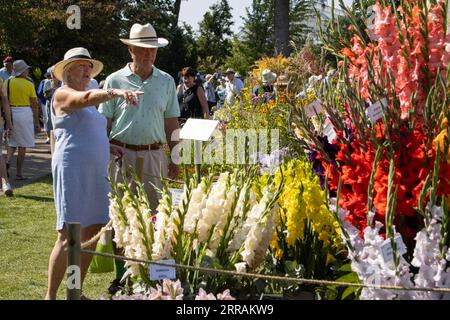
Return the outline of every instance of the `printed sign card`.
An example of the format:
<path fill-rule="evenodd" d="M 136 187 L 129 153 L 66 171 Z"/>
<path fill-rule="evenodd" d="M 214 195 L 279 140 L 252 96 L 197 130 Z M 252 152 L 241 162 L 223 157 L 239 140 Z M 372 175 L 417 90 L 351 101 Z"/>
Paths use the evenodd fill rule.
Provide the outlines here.
<path fill-rule="evenodd" d="M 212 135 L 219 123 L 219 121 L 215 120 L 209 120 L 189 118 L 186 122 L 183 127 L 180 131 L 180 139 L 193 140 L 204 141 L 208 141 Z"/>
<path fill-rule="evenodd" d="M 384 110 L 385 109 L 387 108 L 387 100 L 388 99 L 384 98 L 383 99 L 373 104 L 365 110 L 367 118 L 373 123 L 375 123 L 380 119 L 382 118 Z"/>
<path fill-rule="evenodd" d="M 175 267 L 170 267 L 151 264 L 150 265 L 150 279 L 154 281 L 166 279 L 176 279 L 176 271 Z M 175 260 L 161 260 L 157 262 L 171 264 L 175 264 Z"/>
<path fill-rule="evenodd" d="M 330 120 L 327 118 L 324 125 L 323 133 L 327 136 L 329 144 L 330 143 L 337 137 L 336 131 L 334 129 L 334 127 Z"/>
<path fill-rule="evenodd" d="M 173 206 L 177 206 L 180 202 L 181 203 L 183 195 L 183 189 L 169 188 L 170 193 L 171 191 L 172 198 L 172 202 Z"/>

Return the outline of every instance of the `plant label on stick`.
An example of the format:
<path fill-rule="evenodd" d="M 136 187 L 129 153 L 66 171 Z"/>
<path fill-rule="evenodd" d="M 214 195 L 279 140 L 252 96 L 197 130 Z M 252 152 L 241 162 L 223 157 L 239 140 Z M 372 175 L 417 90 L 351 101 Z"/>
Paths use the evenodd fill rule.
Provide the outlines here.
<path fill-rule="evenodd" d="M 391 239 L 386 239 L 381 246 L 381 248 L 383 259 L 386 263 L 392 261 L 393 261 L 394 256 L 392 247 L 391 243 Z M 406 247 L 402 239 L 401 235 L 397 235 L 394 239 L 396 246 L 397 254 L 400 256 L 404 255 L 407 252 Z"/>
<path fill-rule="evenodd" d="M 166 279 L 176 279 L 176 272 L 175 267 L 170 267 L 158 265 L 150 264 L 150 280 L 154 281 Z M 159 263 L 175 264 L 175 260 L 160 260 Z"/>
<path fill-rule="evenodd" d="M 171 191 L 172 199 L 172 205 L 175 206 L 179 205 L 181 203 L 183 195 L 183 191 L 182 189 L 170 188 L 169 189 L 170 193 Z"/>
<path fill-rule="evenodd" d="M 327 136 L 329 144 L 330 143 L 337 137 L 336 131 L 334 129 L 334 127 L 330 120 L 327 117 L 327 120 L 325 121 L 323 133 Z"/>
<path fill-rule="evenodd" d="M 384 98 L 383 99 L 373 104 L 365 110 L 367 118 L 373 123 L 375 123 L 380 119 L 382 118 L 384 110 L 387 106 L 387 100 L 388 99 Z"/>

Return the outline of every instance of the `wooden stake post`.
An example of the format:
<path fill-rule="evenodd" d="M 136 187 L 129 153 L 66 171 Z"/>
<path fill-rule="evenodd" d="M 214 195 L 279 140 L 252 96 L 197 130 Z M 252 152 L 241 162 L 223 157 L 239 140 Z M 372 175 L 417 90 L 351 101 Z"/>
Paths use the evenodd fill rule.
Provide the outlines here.
<path fill-rule="evenodd" d="M 81 247 L 80 236 L 81 230 L 80 223 L 67 223 L 68 231 L 68 241 L 67 264 L 67 300 L 80 300 L 81 292 L 81 273 L 80 269 L 81 261 Z"/>

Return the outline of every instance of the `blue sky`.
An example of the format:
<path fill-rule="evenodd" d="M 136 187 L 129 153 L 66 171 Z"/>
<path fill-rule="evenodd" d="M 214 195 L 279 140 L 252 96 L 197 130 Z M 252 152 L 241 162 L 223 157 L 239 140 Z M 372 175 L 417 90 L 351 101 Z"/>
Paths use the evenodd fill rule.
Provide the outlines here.
<path fill-rule="evenodd" d="M 217 0 L 184 0 L 181 2 L 180 17 L 180 21 L 183 21 L 192 26 L 194 30 L 198 30 L 198 24 L 203 18 L 203 16 L 208 10 L 211 5 L 217 2 Z M 245 16 L 246 14 L 245 8 L 251 6 L 252 0 L 229 0 L 230 7 L 233 9 L 232 14 L 234 18 L 234 24 L 232 27 L 233 32 L 237 33 L 242 25 L 242 21 L 241 16 Z"/>
<path fill-rule="evenodd" d="M 181 4 L 180 15 L 180 21 L 185 22 L 193 27 L 197 32 L 198 28 L 198 23 L 203 19 L 203 15 L 207 12 L 210 6 L 219 0 L 182 0 Z M 246 15 L 245 7 L 251 7 L 252 0 L 229 0 L 230 7 L 233 9 L 232 14 L 234 18 L 234 24 L 232 27 L 233 32 L 237 33 L 242 25 L 243 21 L 242 21 L 241 17 Z M 345 3 L 348 4 L 352 3 L 352 0 L 344 0 Z M 335 0 L 335 5 L 338 5 L 338 1 Z"/>

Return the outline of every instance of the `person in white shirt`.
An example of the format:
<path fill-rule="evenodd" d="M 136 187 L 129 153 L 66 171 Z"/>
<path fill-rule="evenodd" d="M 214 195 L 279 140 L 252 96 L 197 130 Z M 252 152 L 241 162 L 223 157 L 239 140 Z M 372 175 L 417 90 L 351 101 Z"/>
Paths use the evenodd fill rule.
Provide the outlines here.
<path fill-rule="evenodd" d="M 244 85 L 241 79 L 235 77 L 236 72 L 232 69 L 228 69 L 225 73 L 228 80 L 226 84 L 226 95 L 225 100 L 226 104 L 231 105 L 235 104 L 236 98 L 241 96 L 241 92 L 244 88 Z"/>

